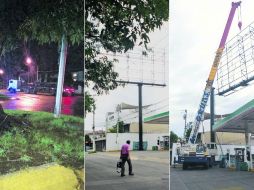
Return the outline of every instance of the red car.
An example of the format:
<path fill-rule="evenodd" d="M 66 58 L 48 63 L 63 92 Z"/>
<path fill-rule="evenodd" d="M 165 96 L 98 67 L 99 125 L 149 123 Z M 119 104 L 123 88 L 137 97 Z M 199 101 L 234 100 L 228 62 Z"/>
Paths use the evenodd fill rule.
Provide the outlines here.
<path fill-rule="evenodd" d="M 68 96 L 73 96 L 75 91 L 76 90 L 72 87 L 68 86 L 64 86 L 63 93 L 63 95 Z"/>

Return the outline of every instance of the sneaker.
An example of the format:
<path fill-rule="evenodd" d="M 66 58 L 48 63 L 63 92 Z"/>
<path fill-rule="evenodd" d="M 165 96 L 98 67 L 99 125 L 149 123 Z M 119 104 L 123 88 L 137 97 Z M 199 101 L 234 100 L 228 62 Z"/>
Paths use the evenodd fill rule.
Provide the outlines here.
<path fill-rule="evenodd" d="M 135 174 L 133 173 L 128 174 L 131 176 L 132 176 Z"/>
<path fill-rule="evenodd" d="M 124 177 L 126 175 L 122 174 L 121 173 L 121 177 Z"/>

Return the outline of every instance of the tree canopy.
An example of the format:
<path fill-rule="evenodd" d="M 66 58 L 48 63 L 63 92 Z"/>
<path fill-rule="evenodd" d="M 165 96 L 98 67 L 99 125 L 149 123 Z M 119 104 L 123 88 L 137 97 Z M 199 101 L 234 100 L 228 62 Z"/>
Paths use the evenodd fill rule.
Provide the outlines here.
<path fill-rule="evenodd" d="M 53 1 L 47 0 L 36 1 L 32 0 L 5 0 L 1 2 L 0 9 L 1 13 L 0 20 L 0 30 L 1 56 L 5 53 L 14 49 L 19 44 L 20 40 L 35 40 L 41 44 L 54 42 L 55 43 L 59 43 L 63 34 L 65 34 L 67 38 L 67 41 L 71 43 L 72 45 L 77 44 L 83 44 L 84 40 L 84 0 L 74 0 L 70 1 L 66 0 L 57 0 Z"/>
<path fill-rule="evenodd" d="M 56 1 L 46 0 L 36 1 L 32 0 L 28 0 L 30 8 L 27 16 L 23 23 L 19 27 L 19 32 L 20 36 L 26 39 L 29 38 L 33 39 L 43 44 L 43 43 L 60 42 L 63 34 L 65 34 L 67 38 L 67 41 L 71 43 L 72 45 L 77 44 L 82 44 L 84 41 L 84 18 L 84 0 L 71 0 L 73 1 L 65 0 L 54 0 Z"/>
<path fill-rule="evenodd" d="M 113 64 L 117 61 L 106 56 L 102 56 L 101 52 L 115 52 L 123 53 L 132 49 L 136 45 L 143 45 L 146 47 L 149 42 L 149 33 L 160 27 L 164 21 L 167 21 L 169 16 L 169 0 L 142 0 L 138 1 L 132 0 L 121 0 L 123 1 L 115 0 L 106 1 L 100 0 L 90 0 L 85 2 L 85 66 L 86 72 L 85 83 L 86 87 L 90 87 L 98 94 L 106 93 L 110 90 L 115 89 L 118 85 L 116 81 L 118 74 L 114 70 Z"/>
<path fill-rule="evenodd" d="M 118 129 L 118 133 L 124 133 L 124 122 L 123 121 L 119 121 L 118 123 L 117 121 L 117 124 L 108 129 L 108 132 L 111 133 L 117 133 L 117 127 Z"/>
<path fill-rule="evenodd" d="M 72 66 L 83 70 L 84 64 L 83 50 L 84 34 L 84 0 L 75 0 L 71 1 L 65 0 L 58 0 L 54 1 L 46 0 L 37 1 L 29 0 L 5 0 L 1 1 L 0 10 L 1 14 L 0 19 L 0 56 L 1 62 L 10 68 L 20 67 L 17 70 L 25 69 L 22 59 L 24 59 L 24 54 L 27 48 L 36 60 L 44 69 L 42 70 L 57 69 L 58 53 L 58 47 L 62 36 L 64 33 L 70 45 L 69 46 L 70 52 L 68 53 L 67 62 L 71 63 Z M 71 68 L 67 66 L 66 72 Z"/>
<path fill-rule="evenodd" d="M 170 131 L 170 148 L 172 148 L 174 142 L 175 143 L 178 141 L 179 137 L 172 131 Z"/>

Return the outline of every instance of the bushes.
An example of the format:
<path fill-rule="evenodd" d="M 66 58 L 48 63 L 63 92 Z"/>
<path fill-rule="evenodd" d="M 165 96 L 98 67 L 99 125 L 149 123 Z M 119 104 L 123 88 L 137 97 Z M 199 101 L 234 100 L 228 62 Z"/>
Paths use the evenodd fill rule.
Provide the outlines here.
<path fill-rule="evenodd" d="M 0 162 L 11 162 L 15 161 L 15 163 L 19 165 L 11 164 L 5 164 L 6 170 L 3 171 L 17 170 L 21 167 L 34 166 L 39 165 L 44 163 L 57 162 L 64 165 L 77 168 L 83 167 L 84 157 L 84 149 L 83 151 L 84 144 L 83 119 L 71 116 L 65 116 L 58 118 L 54 118 L 53 114 L 42 112 L 27 112 L 6 110 L 5 112 L 15 117 L 16 120 L 25 121 L 26 125 L 23 125 L 21 121 L 19 126 L 16 126 L 9 131 L 0 136 Z"/>

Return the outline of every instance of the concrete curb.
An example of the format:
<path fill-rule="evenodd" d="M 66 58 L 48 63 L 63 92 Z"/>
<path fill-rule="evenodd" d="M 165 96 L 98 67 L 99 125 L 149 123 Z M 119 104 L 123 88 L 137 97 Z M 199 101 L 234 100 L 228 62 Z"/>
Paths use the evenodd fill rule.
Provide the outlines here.
<path fill-rule="evenodd" d="M 77 189 L 79 185 L 77 178 L 73 170 L 56 164 L 51 164 L 53 165 L 45 165 L 37 167 L 33 167 L 23 170 L 16 172 L 11 173 L 6 175 L 0 176 L 0 189 L 3 190 L 57 190 L 55 189 L 64 190 L 77 190 Z"/>

